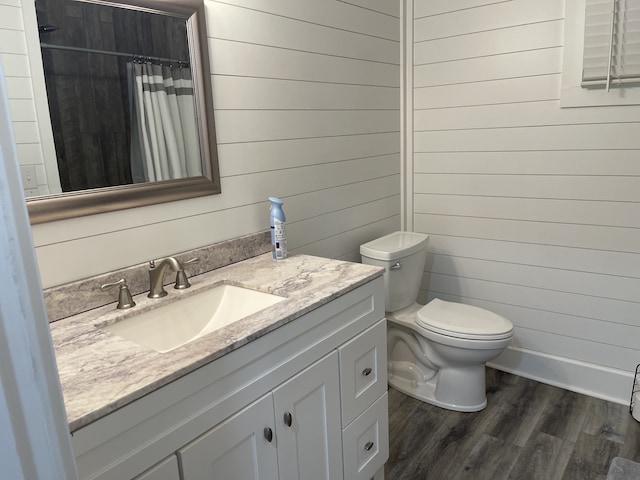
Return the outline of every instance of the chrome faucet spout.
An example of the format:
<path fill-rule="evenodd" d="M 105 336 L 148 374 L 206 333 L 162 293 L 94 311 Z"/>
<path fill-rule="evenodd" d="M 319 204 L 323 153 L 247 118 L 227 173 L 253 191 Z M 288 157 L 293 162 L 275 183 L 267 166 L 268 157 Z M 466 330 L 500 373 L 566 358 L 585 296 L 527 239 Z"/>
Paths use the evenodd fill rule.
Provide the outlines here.
<path fill-rule="evenodd" d="M 160 298 L 166 296 L 167 293 L 163 286 L 165 273 L 168 267 L 177 273 L 184 272 L 182 265 L 173 257 L 168 257 L 160 260 L 150 262 L 149 276 L 150 282 L 150 290 L 148 296 L 150 298 Z"/>

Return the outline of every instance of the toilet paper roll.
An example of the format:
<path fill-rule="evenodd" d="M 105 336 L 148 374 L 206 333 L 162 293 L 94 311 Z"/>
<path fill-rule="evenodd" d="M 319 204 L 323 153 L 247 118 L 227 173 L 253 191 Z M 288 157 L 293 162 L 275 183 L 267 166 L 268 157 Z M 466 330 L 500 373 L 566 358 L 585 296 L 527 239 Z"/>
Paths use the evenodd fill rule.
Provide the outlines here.
<path fill-rule="evenodd" d="M 639 422 L 640 422 L 640 391 L 634 393 L 632 415 L 635 420 Z"/>

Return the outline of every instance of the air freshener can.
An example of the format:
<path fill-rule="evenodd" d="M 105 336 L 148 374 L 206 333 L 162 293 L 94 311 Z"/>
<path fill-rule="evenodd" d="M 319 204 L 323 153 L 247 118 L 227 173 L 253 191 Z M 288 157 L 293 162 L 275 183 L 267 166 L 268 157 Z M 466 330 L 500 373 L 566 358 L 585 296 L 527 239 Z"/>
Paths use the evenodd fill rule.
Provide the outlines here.
<path fill-rule="evenodd" d="M 269 201 L 271 202 L 270 215 L 271 240 L 272 246 L 272 254 L 274 259 L 279 260 L 283 259 L 287 257 L 287 245 L 285 224 L 286 220 L 282 207 L 283 201 L 276 197 L 269 197 Z"/>

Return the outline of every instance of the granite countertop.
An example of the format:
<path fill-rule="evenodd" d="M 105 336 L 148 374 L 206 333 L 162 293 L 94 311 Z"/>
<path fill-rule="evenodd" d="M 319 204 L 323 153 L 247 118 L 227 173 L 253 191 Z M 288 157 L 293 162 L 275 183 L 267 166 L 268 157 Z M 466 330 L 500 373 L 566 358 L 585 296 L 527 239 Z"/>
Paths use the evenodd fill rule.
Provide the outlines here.
<path fill-rule="evenodd" d="M 136 307 L 129 310 L 115 310 L 115 303 L 51 323 L 51 331 L 70 430 L 73 432 L 155 390 L 317 308 L 383 274 L 383 269 L 366 265 L 297 254 L 281 261 L 274 261 L 269 253 L 189 278 L 192 288 L 179 291 L 167 286 L 168 295 L 161 299 L 148 299 L 145 294 L 135 296 Z M 165 353 L 160 353 L 143 347 L 96 327 L 117 321 L 200 292 L 222 283 L 226 283 L 283 296 L 285 300 L 183 346 Z"/>

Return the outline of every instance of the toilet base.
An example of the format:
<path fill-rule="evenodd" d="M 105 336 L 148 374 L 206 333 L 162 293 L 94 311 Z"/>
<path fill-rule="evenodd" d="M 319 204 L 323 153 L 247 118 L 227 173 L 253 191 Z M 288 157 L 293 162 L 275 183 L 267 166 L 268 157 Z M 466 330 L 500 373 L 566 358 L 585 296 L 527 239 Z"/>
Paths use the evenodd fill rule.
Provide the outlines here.
<path fill-rule="evenodd" d="M 414 398 L 436 406 L 450 410 L 464 412 L 475 412 L 483 410 L 487 405 L 484 377 L 484 364 L 479 367 L 482 371 L 471 371 L 467 368 L 461 370 L 455 369 L 444 372 L 439 372 L 427 379 L 428 376 L 416 375 L 419 368 L 411 362 L 389 362 L 388 369 L 388 384 L 393 388 Z M 437 384 L 443 373 L 460 380 L 460 372 L 472 382 L 466 383 L 467 395 L 454 395 L 458 397 L 468 399 L 472 402 L 463 404 L 450 402 L 438 397 L 437 392 Z M 468 390 L 471 385 L 473 392 Z"/>

